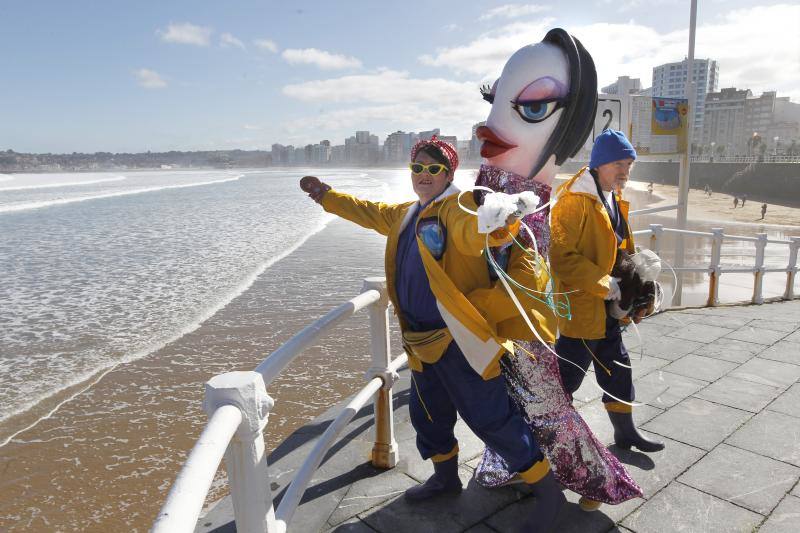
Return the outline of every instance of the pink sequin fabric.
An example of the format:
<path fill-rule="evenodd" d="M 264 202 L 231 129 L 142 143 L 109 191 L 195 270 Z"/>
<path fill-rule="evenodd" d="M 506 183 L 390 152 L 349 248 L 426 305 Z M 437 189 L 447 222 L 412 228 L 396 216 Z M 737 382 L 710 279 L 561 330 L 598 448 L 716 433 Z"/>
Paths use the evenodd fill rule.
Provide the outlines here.
<path fill-rule="evenodd" d="M 519 346 L 513 354 L 506 355 L 500 362 L 509 394 L 523 414 L 543 452 L 550 462 L 554 475 L 563 486 L 590 499 L 610 504 L 617 504 L 642 495 L 642 491 L 620 462 L 595 436 L 572 404 L 571 399 L 563 388 L 555 355 L 539 342 L 515 341 Z M 550 199 L 550 187 L 484 164 L 480 170 L 476 184 L 511 194 L 530 189 L 540 196 L 542 204 Z M 476 482 L 487 487 L 497 487 L 509 482 L 516 473 L 508 471 L 505 461 L 495 452 L 487 447 L 475 472 Z M 549 241 L 548 208 L 525 219 L 535 236 L 540 254 L 546 259 Z"/>

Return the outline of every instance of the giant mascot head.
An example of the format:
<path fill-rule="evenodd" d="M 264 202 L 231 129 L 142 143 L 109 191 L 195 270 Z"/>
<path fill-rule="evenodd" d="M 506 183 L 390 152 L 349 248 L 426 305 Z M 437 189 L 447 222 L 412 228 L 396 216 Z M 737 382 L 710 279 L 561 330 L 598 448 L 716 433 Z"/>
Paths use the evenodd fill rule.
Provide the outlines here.
<path fill-rule="evenodd" d="M 567 159 L 575 155 L 584 143 L 592 128 L 597 105 L 597 80 L 594 62 L 580 42 L 562 29 L 557 28 L 549 31 L 541 42 L 523 47 L 511 56 L 498 79 L 491 88 L 482 89 L 483 97 L 493 105 L 485 126 L 476 129 L 476 136 L 482 141 L 481 154 L 486 160 L 487 165 L 529 180 L 551 185 L 559 166 Z"/>

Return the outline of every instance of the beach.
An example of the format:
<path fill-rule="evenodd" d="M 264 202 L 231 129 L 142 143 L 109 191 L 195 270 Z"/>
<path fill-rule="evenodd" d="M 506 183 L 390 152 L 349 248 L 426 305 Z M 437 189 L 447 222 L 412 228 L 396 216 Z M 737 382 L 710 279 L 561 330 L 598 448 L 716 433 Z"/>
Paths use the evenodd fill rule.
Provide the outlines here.
<path fill-rule="evenodd" d="M 59 408 L 0 449 L 0 531 L 147 531 L 187 455 L 208 419 L 202 408 L 204 384 L 213 375 L 236 370 L 249 370 L 301 329 L 337 305 L 359 293 L 364 277 L 383 275 L 384 237 L 341 220 L 333 220 L 266 268 L 240 294 L 223 305 L 196 328 L 140 358 L 116 363 L 113 367 L 43 402 L 31 420 Z M 267 449 L 272 449 L 288 435 L 364 385 L 363 374 L 370 362 L 367 313 L 362 313 L 346 321 L 320 345 L 312 347 L 281 375 L 267 390 L 276 401 L 266 431 Z M 693 217 L 733 215 L 723 208 L 723 198 L 713 198 L 699 210 L 689 209 Z M 405 170 L 375 171 L 376 179 L 390 186 L 405 185 Z M 646 183 L 637 182 L 628 187 L 636 209 L 647 206 Z M 632 220 L 636 230 L 656 220 L 670 227 L 675 211 L 660 215 L 650 215 Z M 208 503 L 226 494 L 224 470 L 219 470 Z M 657 184 L 653 201 L 673 203 L 670 189 Z M 752 261 L 745 247 L 729 256 L 731 261 Z M 286 191 L 300 202 L 311 202 L 290 182 Z M 735 232 L 748 235 L 761 230 L 761 225 L 741 225 Z M 768 231 L 800 235 L 800 230 L 763 227 Z M 708 247 L 700 242 L 689 247 L 700 257 Z M 263 204 L 252 212 L 273 217 Z M 743 291 L 730 297 L 747 296 L 747 278 L 742 280 Z M 688 280 L 703 288 L 704 280 L 700 275 Z M 401 351 L 394 328 L 393 353 Z M 461 181 L 470 179 L 472 171 L 465 171 Z M 239 187 L 235 181 L 217 187 Z M 701 230 L 708 225 L 702 223 L 690 227 Z M 800 219 L 800 209 L 791 215 Z"/>

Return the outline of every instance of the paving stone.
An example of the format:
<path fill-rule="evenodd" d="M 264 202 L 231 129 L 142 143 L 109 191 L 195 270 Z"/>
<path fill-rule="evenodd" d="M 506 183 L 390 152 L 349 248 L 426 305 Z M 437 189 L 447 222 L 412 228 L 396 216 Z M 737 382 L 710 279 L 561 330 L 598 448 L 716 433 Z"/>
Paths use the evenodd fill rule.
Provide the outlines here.
<path fill-rule="evenodd" d="M 721 442 L 752 416 L 752 413 L 694 398 L 688 398 L 667 411 L 659 415 L 644 425 L 643 429 L 698 447 L 709 450 Z"/>
<path fill-rule="evenodd" d="M 729 315 L 694 314 L 684 315 L 682 317 L 686 324 L 701 324 L 736 330 L 751 322 L 752 318 Z"/>
<path fill-rule="evenodd" d="M 465 485 L 465 490 L 459 495 L 437 497 L 429 501 L 412 504 L 406 503 L 403 497 L 396 498 L 359 515 L 370 527 L 382 532 L 399 532 L 419 533 L 423 531 L 434 531 L 438 533 L 444 533 L 452 531 L 462 531 L 483 521 L 491 515 L 519 499 L 519 494 L 509 487 L 486 489 L 477 484 L 473 479 L 469 479 L 469 483 Z M 462 468 L 460 474 L 463 482 L 471 473 Z"/>
<path fill-rule="evenodd" d="M 460 418 L 455 425 L 454 431 L 459 447 L 459 461 L 464 462 L 482 454 L 485 447 L 485 445 L 469 428 Z"/>
<path fill-rule="evenodd" d="M 682 328 L 680 328 L 667 334 L 668 336 L 687 340 L 696 341 L 706 343 L 711 342 L 734 331 L 734 329 L 725 328 L 712 325 L 692 323 Z"/>
<path fill-rule="evenodd" d="M 326 533 L 375 533 L 376 530 L 372 529 L 365 523 L 358 518 L 355 517 L 347 521 L 337 525 L 327 531 Z"/>
<path fill-rule="evenodd" d="M 749 325 L 755 328 L 761 328 L 789 333 L 793 332 L 800 329 L 800 321 L 791 320 L 789 321 L 783 321 L 778 314 L 774 318 L 766 319 L 757 319 L 752 321 Z"/>
<path fill-rule="evenodd" d="M 629 356 L 631 360 L 633 378 L 637 379 L 646 375 L 655 370 L 663 367 L 670 363 L 668 359 L 663 359 L 646 355 L 640 358 L 640 353 L 629 352 Z"/>
<path fill-rule="evenodd" d="M 635 511 L 623 521 L 623 525 L 639 533 L 662 533 L 667 530 L 685 533 L 732 533 L 736 532 L 751 533 L 761 521 L 763 517 L 754 513 L 680 483 L 673 483 Z"/>
<path fill-rule="evenodd" d="M 765 349 L 764 345 L 723 337 L 711 343 L 703 345 L 691 352 L 695 354 L 718 359 L 739 363 L 743 363 L 750 359 Z"/>
<path fill-rule="evenodd" d="M 556 524 L 551 530 L 560 533 L 597 533 L 606 532 L 614 527 L 614 521 L 603 513 L 602 509 L 596 512 L 588 513 L 581 511 L 576 503 L 565 503 L 560 510 Z M 487 524 L 493 529 L 499 532 L 511 532 L 519 530 L 522 522 L 529 515 L 534 502 L 533 498 L 527 498 L 504 509 L 486 520 Z"/>
<path fill-rule="evenodd" d="M 603 393 L 598 387 L 594 372 L 590 371 L 584 378 L 580 386 L 573 394 L 573 398 L 581 402 L 586 403 L 590 402 L 601 397 Z"/>
<path fill-rule="evenodd" d="M 483 523 L 481 523 L 466 530 L 464 533 L 496 533 L 494 530 Z"/>
<path fill-rule="evenodd" d="M 763 328 L 755 328 L 748 324 L 725 336 L 725 338 L 729 338 L 767 345 L 771 345 L 787 336 L 786 332 L 765 329 Z"/>
<path fill-rule="evenodd" d="M 698 349 L 703 343 L 666 336 L 649 338 L 644 338 L 645 355 L 657 357 L 662 359 L 675 360 Z"/>
<path fill-rule="evenodd" d="M 738 366 L 736 363 L 721 360 L 692 354 L 688 354 L 664 367 L 664 370 L 670 372 L 711 382 L 715 381 Z"/>
<path fill-rule="evenodd" d="M 579 413 L 595 435 L 601 442 L 607 445 L 613 443 L 613 428 L 602 402 L 598 399 L 583 406 L 579 409 Z M 664 411 L 663 410 L 646 404 L 633 408 L 634 422 L 639 426 L 650 420 Z"/>
<path fill-rule="evenodd" d="M 640 379 L 634 381 L 637 402 L 646 403 L 662 409 L 669 408 L 708 385 L 708 382 L 660 370 L 657 370 Z"/>
<path fill-rule="evenodd" d="M 784 388 L 788 387 L 797 381 L 800 376 L 800 366 L 790 364 L 766 359 L 754 358 L 740 366 L 739 368 L 729 373 L 729 376 L 767 385 Z"/>
<path fill-rule="evenodd" d="M 704 450 L 667 438 L 663 438 L 666 447 L 660 451 L 646 454 L 635 450 L 624 450 L 613 445 L 608 448 L 623 464 L 642 490 L 645 498 L 650 498 L 695 463 L 705 454 Z"/>
<path fill-rule="evenodd" d="M 724 442 L 756 453 L 792 464 L 800 467 L 800 419 L 781 413 L 765 410 L 755 416 Z"/>
<path fill-rule="evenodd" d="M 778 397 L 775 401 L 770 404 L 767 409 L 796 417 L 800 417 L 800 384 L 796 384 Z"/>
<path fill-rule="evenodd" d="M 400 495 L 407 489 L 418 484 L 415 480 L 395 469 L 376 476 L 356 481 L 351 486 L 328 519 L 329 525 L 334 526 L 351 519 L 357 515 L 388 500 L 392 499 Z"/>
<path fill-rule="evenodd" d="M 719 404 L 756 413 L 763 409 L 782 392 L 782 388 L 769 386 L 728 376 L 725 376 L 694 394 L 695 397 Z"/>
<path fill-rule="evenodd" d="M 798 483 L 794 488 L 791 493 L 792 495 L 800 497 L 800 483 Z"/>
<path fill-rule="evenodd" d="M 794 496 L 788 495 L 784 499 L 772 513 L 767 520 L 759 529 L 759 533 L 797 533 L 800 522 L 800 499 Z"/>
<path fill-rule="evenodd" d="M 800 477 L 800 469 L 748 451 L 722 444 L 710 452 L 678 479 L 683 483 L 761 514 L 768 515 Z"/>
<path fill-rule="evenodd" d="M 795 332 L 787 336 L 784 340 L 795 343 L 800 343 L 800 331 L 795 331 Z"/>
<path fill-rule="evenodd" d="M 800 346 L 796 343 L 785 340 L 781 340 L 758 354 L 758 357 L 778 361 L 799 365 L 800 365 Z"/>

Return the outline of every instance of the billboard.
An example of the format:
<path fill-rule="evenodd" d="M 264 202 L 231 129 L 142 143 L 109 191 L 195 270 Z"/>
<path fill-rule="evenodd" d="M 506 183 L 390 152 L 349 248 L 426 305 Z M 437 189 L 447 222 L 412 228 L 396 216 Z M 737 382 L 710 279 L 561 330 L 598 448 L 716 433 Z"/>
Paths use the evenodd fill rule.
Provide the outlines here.
<path fill-rule="evenodd" d="M 687 149 L 689 114 L 688 99 L 653 97 L 651 112 L 651 133 L 650 154 L 672 154 L 685 153 Z"/>

